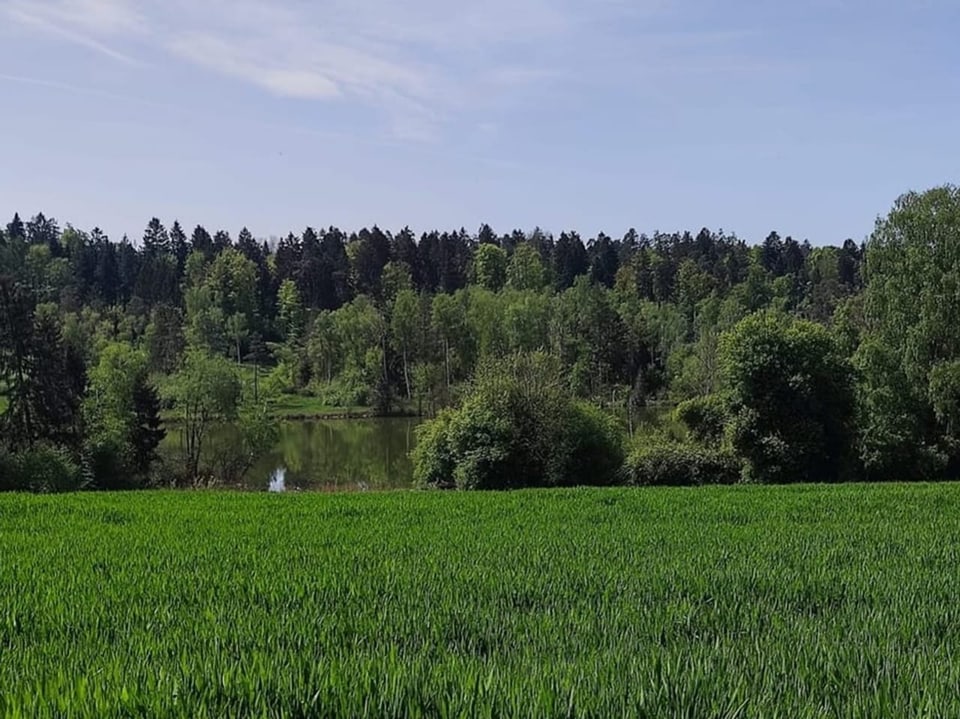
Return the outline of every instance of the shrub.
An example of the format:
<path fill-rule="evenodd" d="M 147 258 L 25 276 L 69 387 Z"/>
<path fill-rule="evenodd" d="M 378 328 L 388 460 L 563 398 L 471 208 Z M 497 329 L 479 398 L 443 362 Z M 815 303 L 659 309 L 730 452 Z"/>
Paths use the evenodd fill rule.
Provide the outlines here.
<path fill-rule="evenodd" d="M 420 486 L 466 489 L 507 489 L 523 487 L 613 484 L 618 479 L 623 457 L 620 431 L 612 419 L 594 407 L 572 401 L 555 361 L 546 354 L 519 355 L 509 362 L 482 367 L 459 409 L 445 412 L 419 429 L 418 446 L 414 453 L 414 478 Z"/>
<path fill-rule="evenodd" d="M 50 493 L 74 491 L 83 487 L 84 481 L 82 469 L 64 448 L 42 444 L 21 451 L 0 460 L 0 488 L 7 490 Z"/>
<path fill-rule="evenodd" d="M 453 410 L 442 410 L 435 419 L 420 426 L 417 430 L 417 443 L 412 453 L 415 480 L 419 486 L 449 489 L 456 487 L 453 478 L 454 463 L 448 437 L 449 427 L 454 415 Z"/>
<path fill-rule="evenodd" d="M 684 424 L 693 438 L 701 442 L 718 441 L 723 435 L 725 426 L 730 417 L 729 408 L 729 398 L 719 394 L 713 394 L 688 400 L 679 404 L 675 410 L 675 418 Z"/>
<path fill-rule="evenodd" d="M 625 457 L 622 432 L 614 417 L 593 405 L 583 402 L 576 402 L 571 408 L 564 431 L 566 435 L 562 453 L 565 467 L 563 472 L 558 473 L 556 485 L 566 485 L 570 479 L 573 484 L 583 484 L 586 477 L 591 485 L 611 485 L 619 483 L 622 477 L 622 470 Z"/>
<path fill-rule="evenodd" d="M 88 441 L 86 447 L 87 462 L 93 477 L 93 488 L 100 490 L 122 490 L 143 488 L 144 480 L 133 468 L 130 459 L 130 449 L 122 440 L 105 435 L 101 435 Z"/>
<path fill-rule="evenodd" d="M 627 459 L 625 473 L 630 484 L 640 486 L 695 486 L 711 484 L 734 484 L 740 479 L 741 464 L 729 449 L 711 449 L 687 443 L 658 442 L 640 447 L 633 451 Z"/>
<path fill-rule="evenodd" d="M 12 491 L 17 489 L 16 482 L 16 474 L 17 468 L 15 458 L 0 447 L 0 492 Z"/>
<path fill-rule="evenodd" d="M 769 313 L 758 313 L 745 319 L 721 337 L 720 356 L 731 399 L 731 418 L 727 426 L 727 435 L 736 452 L 745 462 L 748 477 L 753 481 L 772 483 L 840 481 L 848 477 L 856 433 L 854 370 L 828 329 L 814 323 Z"/>
<path fill-rule="evenodd" d="M 534 485 L 542 483 L 543 462 L 539 455 L 536 439 L 524 430 L 522 418 L 515 413 L 510 417 L 507 407 L 495 403 L 487 404 L 485 396 L 471 397 L 459 410 L 453 412 L 447 431 L 452 484 L 459 489 L 506 489 L 527 484 Z M 441 479 L 440 486 L 451 484 L 450 479 Z"/>

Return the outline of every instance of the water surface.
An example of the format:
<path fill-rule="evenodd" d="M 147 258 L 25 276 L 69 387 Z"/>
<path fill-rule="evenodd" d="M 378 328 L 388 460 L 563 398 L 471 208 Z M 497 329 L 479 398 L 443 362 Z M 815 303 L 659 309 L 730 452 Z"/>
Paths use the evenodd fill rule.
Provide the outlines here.
<path fill-rule="evenodd" d="M 280 421 L 280 437 L 274 448 L 258 460 L 242 481 L 247 489 L 282 491 L 299 490 L 322 491 L 353 491 L 407 488 L 412 486 L 412 464 L 408 454 L 415 444 L 415 429 L 421 420 L 412 418 L 384 418 L 314 421 Z M 235 432 L 229 427 L 221 427 L 213 432 L 205 454 L 215 453 L 217 448 L 235 441 Z M 162 448 L 163 453 L 169 456 L 176 454 L 179 446 L 179 433 L 175 427 L 170 427 Z"/>

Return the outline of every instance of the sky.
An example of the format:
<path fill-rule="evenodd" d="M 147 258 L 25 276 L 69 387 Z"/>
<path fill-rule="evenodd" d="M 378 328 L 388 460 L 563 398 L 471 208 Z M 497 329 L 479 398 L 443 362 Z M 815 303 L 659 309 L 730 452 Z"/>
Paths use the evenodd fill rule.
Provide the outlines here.
<path fill-rule="evenodd" d="M 486 222 L 499 232 L 533 228 L 619 236 L 633 226 L 640 232 L 722 229 L 755 244 L 773 230 L 817 245 L 864 239 L 901 193 L 960 180 L 960 72 L 960 2 L 943 0 L 483 0 L 0 0 L 0 218 L 41 212 L 87 231 L 98 225 L 113 238 L 140 238 L 150 217 L 236 233 L 245 225 L 259 238 L 320 226 L 471 230 Z"/>

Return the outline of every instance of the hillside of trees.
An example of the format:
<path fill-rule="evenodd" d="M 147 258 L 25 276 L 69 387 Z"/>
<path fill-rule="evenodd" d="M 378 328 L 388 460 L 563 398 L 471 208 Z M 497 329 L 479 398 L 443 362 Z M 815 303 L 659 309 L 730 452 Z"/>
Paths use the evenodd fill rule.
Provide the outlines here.
<path fill-rule="evenodd" d="M 583 237 L 574 232 L 466 230 L 426 232 L 308 228 L 272 243 L 257 239 L 245 228 L 236 235 L 152 219 L 138 242 L 111 240 L 98 229 L 84 231 L 39 214 L 24 222 L 18 214 L 0 231 L 0 415 L 5 461 L 39 447 L 62 458 L 92 486 L 107 484 L 99 475 L 149 476 L 165 410 L 205 423 L 257 414 L 259 396 L 304 395 L 325 406 L 367 406 L 382 414 L 405 408 L 431 414 L 464 398 L 478 367 L 532 353 L 548 354 L 569 393 L 613 412 L 630 432 L 647 403 L 680 404 L 692 437 L 711 432 L 692 418 L 720 406 L 713 439 L 735 448 L 760 481 L 844 477 L 887 479 L 954 475 L 960 426 L 960 259 L 960 193 L 951 186 L 902 196 L 866 242 L 817 247 L 773 232 L 757 246 L 719 230 Z M 822 395 L 797 385 L 808 380 L 850 398 L 849 406 L 811 407 Z M 220 387 L 203 407 L 185 408 L 190 378 L 204 388 Z M 226 378 L 231 364 L 257 368 L 257 388 Z M 807 466 L 797 457 L 820 453 L 829 466 Z M 826 437 L 840 434 L 841 445 L 823 453 Z M 111 469 L 96 469 L 120 452 L 124 461 Z M 802 413 L 817 415 L 803 427 Z"/>

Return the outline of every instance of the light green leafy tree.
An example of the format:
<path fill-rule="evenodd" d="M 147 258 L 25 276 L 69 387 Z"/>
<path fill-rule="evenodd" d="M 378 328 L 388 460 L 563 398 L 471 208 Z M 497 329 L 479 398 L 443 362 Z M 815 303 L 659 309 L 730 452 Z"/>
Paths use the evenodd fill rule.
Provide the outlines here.
<path fill-rule="evenodd" d="M 204 446 L 214 425 L 221 422 L 228 422 L 236 419 L 241 397 L 241 383 L 236 369 L 226 358 L 211 355 L 198 349 L 191 349 L 186 352 L 182 369 L 168 379 L 162 389 L 163 396 L 171 404 L 175 420 L 180 429 L 180 444 L 182 453 L 184 477 L 190 483 L 200 480 L 200 465 Z"/>
<path fill-rule="evenodd" d="M 479 246 L 475 252 L 472 267 L 472 279 L 477 285 L 493 292 L 497 292 L 502 289 L 507 280 L 508 257 L 503 249 L 494 244 L 484 243 Z"/>
<path fill-rule="evenodd" d="M 507 285 L 511 288 L 517 290 L 541 290 L 547 282 L 546 271 L 538 251 L 533 245 L 524 242 L 517 245 L 508 263 L 506 275 L 507 279 Z"/>

